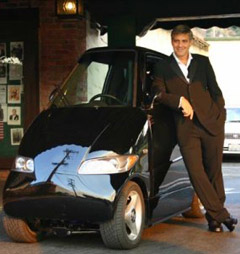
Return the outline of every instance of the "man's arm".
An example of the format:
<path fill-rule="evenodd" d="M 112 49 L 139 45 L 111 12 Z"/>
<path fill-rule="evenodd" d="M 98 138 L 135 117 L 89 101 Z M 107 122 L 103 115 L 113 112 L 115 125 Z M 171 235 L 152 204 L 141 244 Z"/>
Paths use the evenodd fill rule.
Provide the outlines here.
<path fill-rule="evenodd" d="M 190 117 L 191 120 L 193 117 L 194 112 L 192 107 L 188 100 L 182 96 L 175 94 L 168 93 L 167 90 L 164 78 L 164 70 L 165 72 L 163 65 L 165 63 L 158 63 L 154 66 L 154 70 L 153 75 L 154 73 L 152 88 L 153 92 L 156 96 L 155 97 L 155 102 L 163 104 L 177 111 L 181 110 L 185 118 L 186 117 Z"/>

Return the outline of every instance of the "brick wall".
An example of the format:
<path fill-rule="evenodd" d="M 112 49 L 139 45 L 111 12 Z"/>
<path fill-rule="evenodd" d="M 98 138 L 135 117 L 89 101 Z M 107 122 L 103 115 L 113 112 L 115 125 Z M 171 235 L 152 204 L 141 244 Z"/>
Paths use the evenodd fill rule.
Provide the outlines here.
<path fill-rule="evenodd" d="M 40 110 L 44 109 L 47 105 L 50 92 L 53 90 L 55 85 L 61 84 L 76 63 L 79 56 L 83 53 L 86 48 L 86 20 L 63 20 L 55 16 L 55 0 L 9 0 L 0 3 L 0 9 L 27 8 L 39 8 L 39 25 L 40 23 L 39 32 L 39 78 L 40 100 Z"/>

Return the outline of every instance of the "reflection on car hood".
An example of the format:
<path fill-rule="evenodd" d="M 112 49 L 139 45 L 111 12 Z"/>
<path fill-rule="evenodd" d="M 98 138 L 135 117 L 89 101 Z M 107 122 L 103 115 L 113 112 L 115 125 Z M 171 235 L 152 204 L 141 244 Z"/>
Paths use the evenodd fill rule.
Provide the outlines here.
<path fill-rule="evenodd" d="M 83 147 L 90 147 L 91 151 L 106 150 L 122 154 L 127 152 L 130 148 L 134 144 L 146 121 L 146 116 L 144 112 L 137 108 L 125 107 L 113 107 L 97 108 L 73 107 L 71 108 L 59 108 L 49 109 L 41 113 L 27 131 L 22 140 L 19 150 L 20 155 L 31 157 L 33 158 L 43 152 L 58 146 L 69 145 L 75 145 Z"/>

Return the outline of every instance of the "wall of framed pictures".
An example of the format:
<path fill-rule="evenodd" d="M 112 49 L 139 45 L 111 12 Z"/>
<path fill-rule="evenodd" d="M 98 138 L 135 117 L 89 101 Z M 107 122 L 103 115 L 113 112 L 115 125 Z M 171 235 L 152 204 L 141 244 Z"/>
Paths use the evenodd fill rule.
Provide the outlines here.
<path fill-rule="evenodd" d="M 24 41 L 0 41 L 0 152 L 1 156 L 5 156 L 10 157 L 15 155 L 23 135 L 24 131 L 23 127 L 24 119 L 24 92 L 23 75 L 24 53 Z"/>
<path fill-rule="evenodd" d="M 15 157 L 18 153 L 20 143 L 25 131 L 39 112 L 39 64 L 38 31 L 38 22 L 39 18 L 37 9 L 5 10 L 0 9 L 0 96 L 0 169 L 11 169 Z"/>

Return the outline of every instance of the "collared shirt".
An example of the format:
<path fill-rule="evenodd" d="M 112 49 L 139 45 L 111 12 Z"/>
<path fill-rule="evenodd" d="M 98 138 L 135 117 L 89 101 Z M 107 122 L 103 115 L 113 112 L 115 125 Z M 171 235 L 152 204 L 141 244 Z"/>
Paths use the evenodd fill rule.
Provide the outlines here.
<path fill-rule="evenodd" d="M 188 82 L 190 81 L 188 77 L 188 68 L 190 64 L 193 57 L 192 57 L 191 53 L 189 53 L 189 57 L 186 65 L 181 62 L 178 58 L 174 52 L 173 51 L 173 55 L 177 63 L 181 70 L 184 75 L 184 76 Z"/>
<path fill-rule="evenodd" d="M 173 55 L 176 61 L 184 76 L 187 81 L 189 82 L 190 80 L 188 77 L 188 68 L 190 64 L 193 57 L 192 57 L 191 53 L 189 53 L 189 57 L 186 65 L 181 62 L 178 58 L 174 52 L 173 51 Z M 182 103 L 182 95 L 180 98 L 178 107 L 180 108 Z"/>

